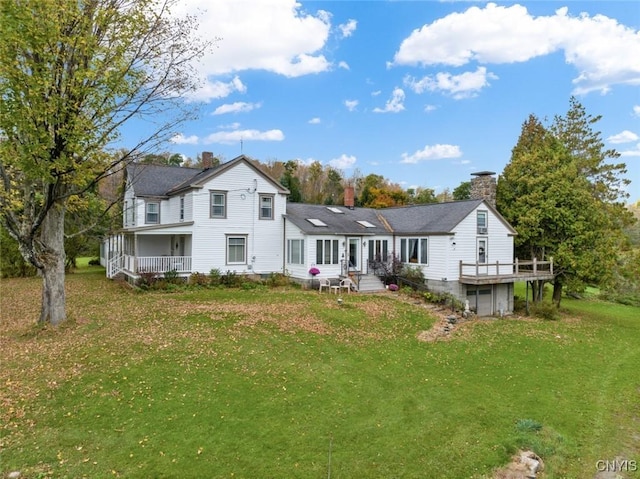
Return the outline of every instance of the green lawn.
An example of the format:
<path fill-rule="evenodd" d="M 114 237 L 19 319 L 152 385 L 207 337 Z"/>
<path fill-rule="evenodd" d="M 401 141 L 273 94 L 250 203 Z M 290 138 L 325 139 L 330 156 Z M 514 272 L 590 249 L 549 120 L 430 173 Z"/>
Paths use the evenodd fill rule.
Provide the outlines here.
<path fill-rule="evenodd" d="M 0 397 L 2 424 L 0 475 L 19 469 L 25 478 L 220 478 L 486 478 L 520 447 L 533 447 L 546 463 L 545 478 L 593 478 L 597 460 L 612 460 L 617 456 L 640 462 L 640 309 L 605 303 L 563 300 L 563 319 L 554 322 L 530 319 L 479 320 L 461 326 L 451 340 L 428 343 L 417 341 L 416 334 L 434 324 L 423 307 L 393 296 L 347 295 L 340 307 L 335 296 L 291 288 L 246 291 L 217 289 L 167 293 L 136 293 L 104 278 L 102 269 L 93 267 L 67 277 L 69 322 L 58 330 L 41 330 L 32 325 L 39 309 L 39 279 L 2 280 Z M 541 424 L 539 432 L 522 424 Z"/>

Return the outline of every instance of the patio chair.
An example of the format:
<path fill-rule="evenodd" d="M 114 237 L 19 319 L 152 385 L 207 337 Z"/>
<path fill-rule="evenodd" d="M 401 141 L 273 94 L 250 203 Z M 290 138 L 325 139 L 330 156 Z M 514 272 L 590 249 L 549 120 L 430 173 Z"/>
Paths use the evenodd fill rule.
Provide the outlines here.
<path fill-rule="evenodd" d="M 356 286 L 354 282 L 349 278 L 346 278 L 340 281 L 340 289 L 346 289 L 348 294 L 352 291 L 356 291 Z"/>
<path fill-rule="evenodd" d="M 326 288 L 330 293 L 331 291 L 331 284 L 330 279 L 326 278 L 320 278 L 319 281 L 319 292 L 322 293 L 323 289 L 324 288 Z"/>

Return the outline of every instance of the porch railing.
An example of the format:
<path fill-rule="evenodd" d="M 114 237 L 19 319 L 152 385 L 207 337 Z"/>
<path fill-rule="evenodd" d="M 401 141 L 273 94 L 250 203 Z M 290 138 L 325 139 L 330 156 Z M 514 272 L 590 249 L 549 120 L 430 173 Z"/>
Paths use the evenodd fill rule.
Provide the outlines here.
<path fill-rule="evenodd" d="M 187 273 L 191 272 L 192 264 L 192 256 L 150 256 L 146 257 L 128 257 L 134 260 L 133 265 L 129 265 L 128 269 L 137 273 L 143 272 L 162 273 L 169 271 L 175 271 L 178 273 Z"/>
<path fill-rule="evenodd" d="M 107 277 L 112 278 L 118 274 L 123 269 L 124 261 L 124 257 L 121 253 L 117 253 L 107 261 Z"/>
<path fill-rule="evenodd" d="M 516 259 L 514 263 L 501 263 L 498 261 L 494 263 L 466 263 L 460 262 L 459 271 L 460 276 L 498 276 L 505 275 L 528 276 L 535 276 L 539 274 L 549 274 L 553 275 L 553 258 L 549 261 L 540 261 L 535 258 L 529 261 L 524 261 Z"/>

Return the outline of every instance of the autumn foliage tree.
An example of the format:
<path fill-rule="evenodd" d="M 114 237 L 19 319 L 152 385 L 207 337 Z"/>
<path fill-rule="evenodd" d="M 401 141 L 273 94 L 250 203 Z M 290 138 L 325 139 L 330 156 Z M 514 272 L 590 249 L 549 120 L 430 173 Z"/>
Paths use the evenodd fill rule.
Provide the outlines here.
<path fill-rule="evenodd" d="M 65 216 L 71 199 L 92 191 L 103 178 L 119 170 L 127 162 L 152 150 L 175 133 L 174 127 L 189 118 L 190 110 L 185 110 L 180 96 L 193 89 L 196 76 L 191 69 L 192 61 L 208 46 L 193 39 L 191 34 L 195 26 L 192 18 L 177 19 L 169 14 L 170 0 L 0 0 L 0 156 L 0 213 L 2 226 L 18 243 L 21 255 L 39 271 L 43 279 L 42 303 L 39 321 L 56 325 L 66 318 L 64 282 L 65 264 L 64 235 Z M 120 126 L 133 121 L 154 120 L 146 123 L 144 135 L 133 148 L 115 154 L 106 149 L 118 139 Z"/>

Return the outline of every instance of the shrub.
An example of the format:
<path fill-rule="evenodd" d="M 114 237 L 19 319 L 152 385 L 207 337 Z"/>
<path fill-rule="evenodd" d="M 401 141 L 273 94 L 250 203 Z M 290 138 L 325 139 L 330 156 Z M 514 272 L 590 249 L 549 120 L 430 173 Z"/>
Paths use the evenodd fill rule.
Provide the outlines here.
<path fill-rule="evenodd" d="M 555 320 L 559 319 L 559 313 L 556 305 L 546 302 L 539 302 L 533 304 L 530 309 L 531 313 L 535 316 L 542 319 L 547 320 Z"/>
<path fill-rule="evenodd" d="M 266 284 L 271 287 L 287 286 L 290 281 L 288 276 L 282 273 L 271 273 L 267 279 Z"/>
<path fill-rule="evenodd" d="M 177 284 L 180 280 L 179 274 L 178 274 L 177 270 L 173 269 L 175 270 L 170 270 L 165 272 L 164 274 L 164 278 L 167 283 L 172 284 Z"/>
<path fill-rule="evenodd" d="M 89 260 L 88 264 L 92 266 L 99 266 L 100 264 L 100 258 L 93 258 Z"/>
<path fill-rule="evenodd" d="M 421 284 L 424 284 L 425 279 L 424 277 L 424 273 L 421 267 L 418 266 L 404 265 L 401 272 L 402 276 L 409 281 Z"/>
<path fill-rule="evenodd" d="M 216 268 L 212 269 L 211 270 L 209 276 L 209 284 L 212 285 L 216 286 L 221 284 L 222 280 L 222 274 L 220 270 Z"/>
<path fill-rule="evenodd" d="M 518 313 L 522 313 L 526 311 L 526 300 L 523 298 L 518 297 L 520 296 L 515 295 L 514 298 L 514 306 L 513 310 Z"/>
<path fill-rule="evenodd" d="M 227 270 L 227 272 L 221 276 L 221 284 L 228 287 L 239 287 L 243 283 L 243 279 L 234 271 Z"/>
<path fill-rule="evenodd" d="M 195 272 L 190 275 L 189 280 L 189 285 L 196 286 L 205 286 L 209 284 L 209 279 L 206 275 L 202 273 Z"/>
<path fill-rule="evenodd" d="M 145 290 L 150 289 L 155 286 L 159 279 L 158 273 L 143 270 L 139 272 L 139 278 L 137 282 L 137 286 Z"/>

